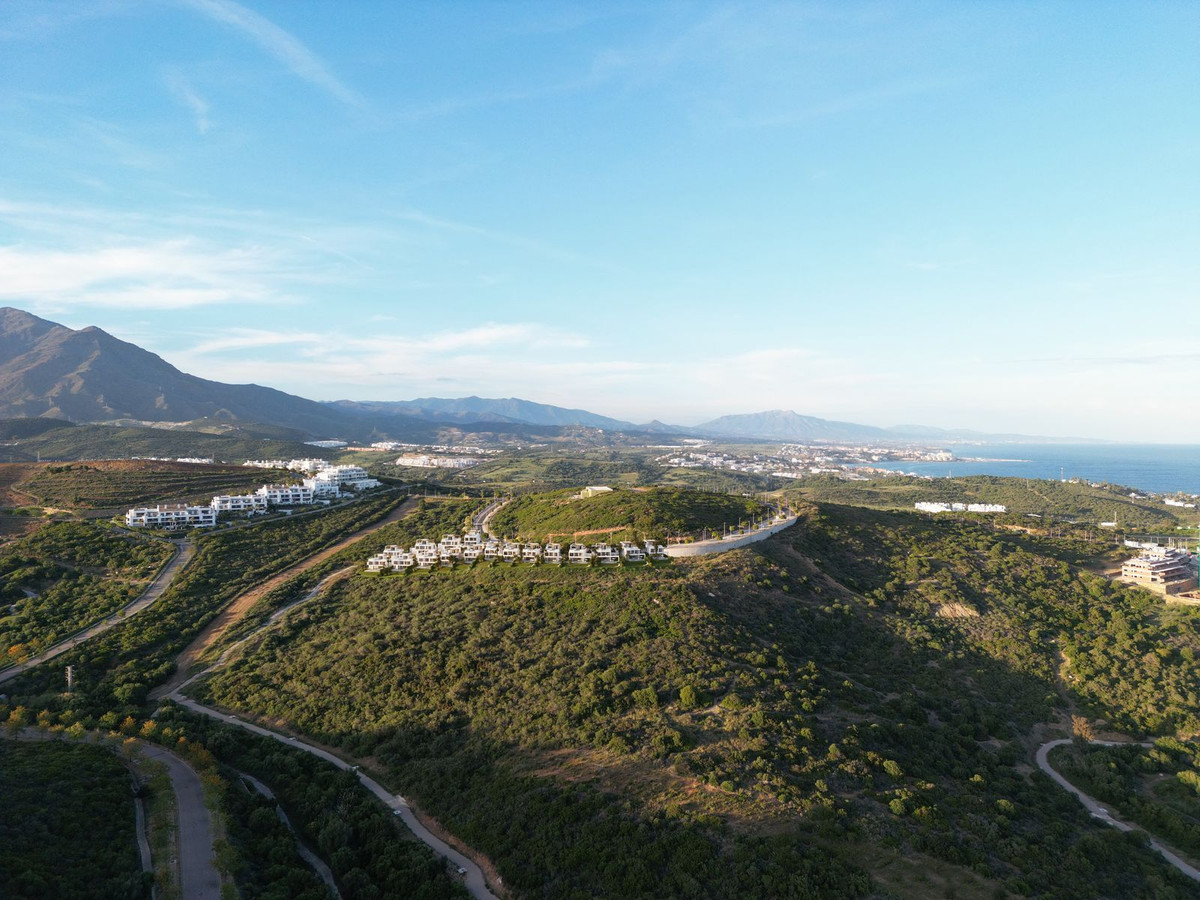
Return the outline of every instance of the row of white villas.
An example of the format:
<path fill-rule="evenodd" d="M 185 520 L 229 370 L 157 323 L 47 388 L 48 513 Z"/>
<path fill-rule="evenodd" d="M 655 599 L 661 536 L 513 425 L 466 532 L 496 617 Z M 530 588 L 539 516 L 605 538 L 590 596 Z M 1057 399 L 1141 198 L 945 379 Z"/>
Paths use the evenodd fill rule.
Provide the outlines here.
<path fill-rule="evenodd" d="M 426 539 L 418 540 L 410 549 L 391 544 L 367 560 L 367 570 L 372 572 L 399 571 L 413 568 L 430 569 L 436 566 L 451 567 L 460 561 L 469 564 L 479 561 L 561 565 L 564 561 L 562 544 L 550 542 L 544 545 L 534 542 L 525 543 L 484 538 L 479 531 L 473 530 L 460 537 L 456 535 L 443 535 L 439 543 Z M 569 564 L 588 565 L 594 561 L 603 565 L 614 565 L 623 560 L 632 563 L 667 559 L 664 546 L 648 540 L 641 546 L 627 540 L 616 546 L 601 543 L 591 547 L 573 542 L 567 549 L 566 560 Z"/>
<path fill-rule="evenodd" d="M 368 476 L 366 470 L 359 466 L 345 465 L 325 468 L 311 478 L 306 478 L 301 485 L 265 484 L 252 494 L 214 496 L 209 505 L 168 504 L 130 509 L 125 516 L 126 525 L 132 527 L 155 527 L 171 529 L 183 527 L 212 527 L 216 525 L 218 512 L 256 514 L 265 512 L 272 507 L 291 507 L 327 502 L 340 496 L 344 489 L 367 490 L 381 486 L 381 482 Z"/>

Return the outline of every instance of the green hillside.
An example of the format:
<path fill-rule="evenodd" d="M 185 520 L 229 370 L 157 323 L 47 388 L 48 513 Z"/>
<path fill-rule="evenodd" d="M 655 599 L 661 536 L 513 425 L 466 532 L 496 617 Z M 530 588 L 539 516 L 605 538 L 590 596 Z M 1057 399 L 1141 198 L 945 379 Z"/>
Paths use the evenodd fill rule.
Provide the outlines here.
<path fill-rule="evenodd" d="M 29 536 L 0 546 L 0 668 L 19 662 L 93 622 L 98 621 L 136 598 L 171 555 L 171 545 L 160 541 L 142 540 L 115 533 L 104 525 L 76 522 L 50 522 Z"/>
<path fill-rule="evenodd" d="M 253 426 L 220 434 L 196 431 L 146 427 L 90 424 L 71 425 L 55 419 L 30 419 L 0 420 L 0 462 L 31 462 L 37 459 L 62 461 L 105 459 L 123 459 L 135 456 L 212 458 L 218 461 L 240 463 L 251 458 L 281 458 L 328 457 L 329 453 L 289 437 L 276 438 L 277 429 L 263 429 Z M 35 423 L 52 422 L 54 427 L 42 427 Z"/>
<path fill-rule="evenodd" d="M 190 501 L 207 503 L 215 494 L 235 494 L 251 492 L 268 481 L 288 483 L 298 481 L 297 473 L 238 466 L 208 465 L 145 460 L 114 460 L 83 462 L 52 463 L 30 466 L 15 486 L 20 493 L 44 506 L 71 509 L 111 509 L 143 504 Z"/>
<path fill-rule="evenodd" d="M 621 489 L 588 497 L 578 497 L 579 489 L 523 496 L 510 502 L 493 517 L 490 527 L 493 533 L 530 540 L 569 540 L 574 534 L 589 535 L 591 540 L 609 537 L 615 540 L 653 538 L 664 541 L 668 536 L 695 535 L 734 526 L 766 514 L 765 507 L 757 501 L 740 496 L 672 488 L 650 488 L 638 490 Z"/>
<path fill-rule="evenodd" d="M 1010 517 L 1026 517 L 1030 514 L 1074 521 L 1093 526 L 1105 521 L 1116 522 L 1124 530 L 1172 530 L 1181 525 L 1195 526 L 1200 518 L 1196 511 L 1168 507 L 1158 501 L 1130 498 L 1131 489 L 1113 485 L 1094 487 L 1088 484 L 980 475 L 957 478 L 924 479 L 900 476 L 864 481 L 844 481 L 828 476 L 808 478 L 787 490 L 786 494 L 812 500 L 875 508 L 913 510 L 913 504 L 920 501 L 1004 504 Z"/>
<path fill-rule="evenodd" d="M 1027 764 L 1037 727 L 1076 709 L 1125 729 L 1194 734 L 1200 727 L 1190 661 L 1200 646 L 1197 616 L 1080 571 L 1091 549 L 922 516 L 824 506 L 811 510 L 802 525 L 752 549 L 671 567 L 605 572 L 481 567 L 390 579 L 359 577 L 340 584 L 200 688 L 209 701 L 280 720 L 378 765 L 455 834 L 493 859 L 514 897 L 853 897 L 889 890 L 900 896 L 993 897 L 1198 897 L 1200 891 L 1135 840 L 1096 825 L 1076 803 Z"/>
<path fill-rule="evenodd" d="M 0 896 L 30 900 L 103 900 L 143 897 L 130 775 L 108 748 L 50 743 L 25 744 L 0 739 L 0 870 Z"/>

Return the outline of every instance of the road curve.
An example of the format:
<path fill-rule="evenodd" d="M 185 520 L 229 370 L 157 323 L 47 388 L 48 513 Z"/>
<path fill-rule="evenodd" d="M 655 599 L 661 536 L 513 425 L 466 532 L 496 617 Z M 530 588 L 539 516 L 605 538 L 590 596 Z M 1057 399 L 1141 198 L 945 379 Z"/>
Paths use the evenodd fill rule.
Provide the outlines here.
<path fill-rule="evenodd" d="M 1123 832 L 1131 832 L 1135 827 L 1115 817 L 1100 803 L 1074 786 L 1051 766 L 1048 759 L 1049 754 L 1054 748 L 1072 743 L 1072 739 L 1057 739 L 1041 744 L 1036 753 L 1036 760 L 1038 767 L 1062 787 L 1077 797 L 1085 808 L 1094 818 Z M 1150 835 L 1149 845 L 1181 872 L 1194 880 L 1200 881 L 1200 871 L 1183 860 Z M 1101 746 L 1127 746 L 1129 742 L 1090 741 L 1091 744 Z M 1154 746 L 1149 743 L 1138 743 L 1137 746 Z"/>
<path fill-rule="evenodd" d="M 402 819 L 416 837 L 440 855 L 465 872 L 464 883 L 469 893 L 477 900 L 500 900 L 488 888 L 482 871 L 478 865 L 428 830 L 418 821 L 404 798 L 390 792 L 373 779 L 359 771 L 358 767 L 323 749 L 309 744 L 299 739 L 281 734 L 242 720 L 236 716 L 206 707 L 175 692 L 168 698 L 190 710 L 230 725 L 236 726 L 311 754 L 332 764 L 341 770 L 355 770 L 361 783 Z"/>
<path fill-rule="evenodd" d="M 259 793 L 268 799 L 276 802 L 275 810 L 278 818 L 288 829 L 293 835 L 298 853 L 314 870 L 329 889 L 332 896 L 336 900 L 343 900 L 331 870 L 323 860 L 307 848 L 296 831 L 283 809 L 278 803 L 273 792 L 267 785 L 245 772 L 238 772 L 239 777 L 249 784 Z"/>
<path fill-rule="evenodd" d="M 179 850 L 179 863 L 181 895 L 186 900 L 221 900 L 221 883 L 215 860 L 213 822 L 204 800 L 204 790 L 200 777 L 192 767 L 179 757 L 160 747 L 142 743 L 139 748 L 143 756 L 165 764 L 175 792 L 177 801 L 177 843 Z"/>
<path fill-rule="evenodd" d="M 190 562 L 195 553 L 195 545 L 187 539 L 172 541 L 176 552 L 138 597 L 116 612 L 55 644 L 36 656 L 0 672 L 0 684 L 18 676 L 33 667 L 49 660 L 73 648 L 78 644 L 101 634 L 149 607 L 159 599 L 182 569 Z"/>

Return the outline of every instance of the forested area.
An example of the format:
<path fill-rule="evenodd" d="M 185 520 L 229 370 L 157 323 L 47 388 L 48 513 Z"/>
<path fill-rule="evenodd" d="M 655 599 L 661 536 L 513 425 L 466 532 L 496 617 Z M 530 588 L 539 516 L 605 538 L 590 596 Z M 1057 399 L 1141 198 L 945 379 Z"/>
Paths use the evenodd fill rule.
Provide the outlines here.
<path fill-rule="evenodd" d="M 615 529 L 610 535 L 598 534 L 589 535 L 589 541 L 603 539 L 639 541 L 649 539 L 664 541 L 670 536 L 703 536 L 748 523 L 767 514 L 765 505 L 746 497 L 675 488 L 654 487 L 636 490 L 623 489 L 575 499 L 577 491 L 567 490 L 519 497 L 504 506 L 491 519 L 491 528 L 494 533 L 523 540 L 546 541 L 553 535 L 555 540 L 569 540 L 573 534 Z"/>
<path fill-rule="evenodd" d="M 130 775 L 109 748 L 51 742 L 23 743 L 0 739 L 0 896 L 28 900 L 114 900 L 134 900 L 150 894 L 144 888 L 137 847 L 134 806 Z"/>
<path fill-rule="evenodd" d="M 54 664 L 36 667 L 7 686 L 11 694 L 29 698 L 28 706 L 48 707 L 57 715 L 110 727 L 141 706 L 150 688 L 169 678 L 176 656 L 225 604 L 248 588 L 384 516 L 403 499 L 392 495 L 372 497 L 345 506 L 200 537 L 197 555 L 149 612 L 136 616 L 55 659 Z M 62 697 L 62 666 L 74 665 L 77 678 L 74 694 Z"/>
<path fill-rule="evenodd" d="M 1200 861 L 1200 746 L 1162 737 L 1152 747 L 1091 745 L 1080 743 L 1054 749 L 1050 757 L 1051 764 L 1075 786 L 1109 806 L 1112 812 L 1164 840 L 1195 863 Z"/>
<path fill-rule="evenodd" d="M 850 896 L 870 893 L 866 875 L 835 849 L 865 841 L 899 855 L 923 854 L 957 866 L 964 884 L 991 885 L 996 895 L 1052 897 L 1195 897 L 1200 892 L 1130 838 L 1103 829 L 1044 777 L 1018 772 L 1026 730 L 1060 711 L 1071 688 L 1059 683 L 1058 641 L 1069 632 L 1079 648 L 1106 647 L 1124 663 L 1144 653 L 1140 640 L 1179 645 L 1161 658 L 1150 688 L 1077 685 L 1078 699 L 1113 721 L 1158 728 L 1189 727 L 1196 706 L 1182 693 L 1184 649 L 1196 634 L 1145 605 L 1145 596 L 1077 573 L 1087 549 L 914 515 L 820 507 L 800 525 L 753 550 L 665 568 L 603 572 L 485 567 L 388 578 L 355 576 L 256 641 L 243 661 L 215 675 L 204 689 L 209 701 L 283 720 L 356 756 L 376 758 L 453 833 L 489 854 L 518 896 Z"/>
<path fill-rule="evenodd" d="M 135 599 L 170 556 L 174 549 L 165 542 L 130 538 L 100 524 L 77 522 L 51 522 L 32 534 L 0 546 L 0 668 L 20 662 L 86 626 L 101 619 Z"/>
<path fill-rule="evenodd" d="M 21 491 L 34 497 L 47 506 L 72 509 L 101 509 L 170 502 L 191 501 L 207 502 L 216 494 L 251 492 L 267 480 L 289 482 L 298 480 L 296 473 L 265 470 L 228 465 L 208 465 L 138 460 L 102 460 L 85 462 L 52 463 L 31 467 L 29 474 L 20 484 Z"/>
<path fill-rule="evenodd" d="M 1007 506 L 1008 516 L 988 517 L 1021 521 L 1030 527 L 1039 524 L 1028 519 L 1029 514 L 1057 520 L 1076 521 L 1095 527 L 1101 521 L 1115 521 L 1123 529 L 1137 531 L 1172 531 L 1179 525 L 1196 526 L 1196 512 L 1167 507 L 1155 500 L 1130 498 L 1130 488 L 1114 485 L 1093 487 L 1089 484 L 981 475 L 935 479 L 893 476 L 864 481 L 848 481 L 824 475 L 808 477 L 788 487 L 786 494 L 811 500 L 874 508 L 912 510 L 914 503 L 921 501 L 1001 504 Z"/>

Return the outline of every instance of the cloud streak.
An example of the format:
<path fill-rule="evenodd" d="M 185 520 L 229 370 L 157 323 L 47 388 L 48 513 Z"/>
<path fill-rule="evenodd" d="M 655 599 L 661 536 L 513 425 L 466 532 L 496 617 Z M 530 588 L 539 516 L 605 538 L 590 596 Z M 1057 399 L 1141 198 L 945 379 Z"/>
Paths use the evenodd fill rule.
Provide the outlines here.
<path fill-rule="evenodd" d="M 172 96 L 193 114 L 197 130 L 202 135 L 206 134 L 212 126 L 209 117 L 210 104 L 196 92 L 184 76 L 176 71 L 169 71 L 165 77 L 165 83 Z"/>
<path fill-rule="evenodd" d="M 298 77 L 321 89 L 348 106 L 359 109 L 366 108 L 365 100 L 333 75 L 324 62 L 295 37 L 263 16 L 231 0 L 179 0 L 185 5 L 215 21 L 236 31 L 255 43 Z"/>

